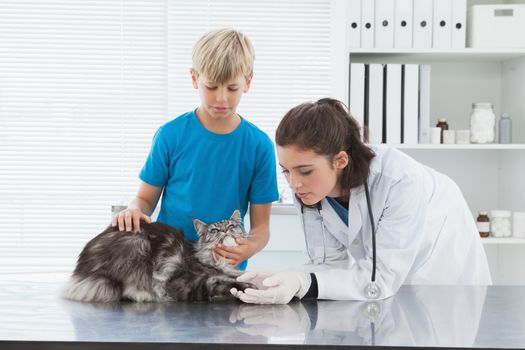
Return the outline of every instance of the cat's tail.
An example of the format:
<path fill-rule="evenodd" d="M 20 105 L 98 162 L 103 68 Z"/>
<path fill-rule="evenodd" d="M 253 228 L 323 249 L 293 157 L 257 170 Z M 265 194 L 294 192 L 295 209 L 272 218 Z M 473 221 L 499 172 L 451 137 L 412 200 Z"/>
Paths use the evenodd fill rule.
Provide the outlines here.
<path fill-rule="evenodd" d="M 122 288 L 120 283 L 105 277 L 99 276 L 94 276 L 83 278 L 73 275 L 62 291 L 62 296 L 67 299 L 85 302 L 115 302 L 120 300 L 122 295 Z"/>

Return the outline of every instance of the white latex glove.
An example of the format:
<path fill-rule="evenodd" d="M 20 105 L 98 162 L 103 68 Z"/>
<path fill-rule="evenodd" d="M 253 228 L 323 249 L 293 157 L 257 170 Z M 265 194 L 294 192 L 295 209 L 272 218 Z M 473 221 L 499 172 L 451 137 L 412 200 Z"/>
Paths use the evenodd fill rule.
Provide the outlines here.
<path fill-rule="evenodd" d="M 237 279 L 236 280 L 240 282 L 245 282 L 250 283 L 256 286 L 257 289 L 267 289 L 268 287 L 263 285 L 263 281 L 267 278 L 273 275 L 276 272 L 262 272 L 248 271 L 237 277 Z"/>
<path fill-rule="evenodd" d="M 280 272 L 262 281 L 262 286 L 268 288 L 263 290 L 248 288 L 243 292 L 233 288 L 230 291 L 234 296 L 246 303 L 261 304 L 287 304 L 295 296 L 301 299 L 307 292 L 311 284 L 311 278 L 309 273 L 301 272 Z"/>
<path fill-rule="evenodd" d="M 310 319 L 307 312 L 300 301 L 286 305 L 275 305 L 267 306 L 243 304 L 238 307 L 230 316 L 230 322 L 236 324 L 239 331 L 250 335 L 262 335 L 269 338 L 273 337 L 294 336 L 301 334 L 303 335 L 310 330 Z"/>

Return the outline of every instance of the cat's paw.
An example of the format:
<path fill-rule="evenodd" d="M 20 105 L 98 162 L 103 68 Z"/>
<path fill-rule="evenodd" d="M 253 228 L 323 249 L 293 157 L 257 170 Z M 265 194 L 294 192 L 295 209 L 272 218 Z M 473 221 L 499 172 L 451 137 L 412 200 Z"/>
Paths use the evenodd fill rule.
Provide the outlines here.
<path fill-rule="evenodd" d="M 236 281 L 238 282 L 232 283 L 232 288 L 234 288 L 239 291 L 243 291 L 248 288 L 254 289 L 258 289 L 257 286 L 251 283 L 247 282 L 242 282 Z"/>

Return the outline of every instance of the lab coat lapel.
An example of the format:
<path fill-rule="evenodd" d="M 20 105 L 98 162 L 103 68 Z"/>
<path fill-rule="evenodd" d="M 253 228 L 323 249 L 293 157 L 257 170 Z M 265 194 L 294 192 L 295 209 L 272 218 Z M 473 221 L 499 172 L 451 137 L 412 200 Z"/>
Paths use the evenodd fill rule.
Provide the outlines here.
<path fill-rule="evenodd" d="M 366 205 L 366 199 L 365 195 L 364 186 L 360 186 L 351 190 L 349 201 L 349 216 L 348 239 L 351 244 L 362 227 L 362 218 L 360 204 L 365 203 Z"/>
<path fill-rule="evenodd" d="M 348 230 L 347 225 L 343 222 L 334 209 L 330 203 L 325 199 L 323 199 L 322 202 L 323 213 L 325 226 L 328 232 L 329 232 L 340 242 L 345 246 L 348 247 L 349 242 L 348 239 Z"/>

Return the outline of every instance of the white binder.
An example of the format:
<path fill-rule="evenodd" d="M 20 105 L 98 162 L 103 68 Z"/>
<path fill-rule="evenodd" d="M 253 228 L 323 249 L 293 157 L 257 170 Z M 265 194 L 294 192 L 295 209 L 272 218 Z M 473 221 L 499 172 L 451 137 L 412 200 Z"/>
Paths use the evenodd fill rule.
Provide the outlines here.
<path fill-rule="evenodd" d="M 363 0 L 361 3 L 361 48 L 374 48 L 374 35 L 375 25 L 374 10 L 375 0 Z"/>
<path fill-rule="evenodd" d="M 419 90 L 420 88 L 419 97 L 419 144 L 428 144 L 430 141 L 429 129 L 430 127 L 430 87 L 431 89 L 430 80 L 430 75 L 431 71 L 430 69 L 430 65 L 420 65 L 419 74 Z"/>
<path fill-rule="evenodd" d="M 432 24 L 433 0 L 416 0 L 413 4 L 413 16 L 414 20 L 413 25 L 413 48 L 432 48 Z"/>
<path fill-rule="evenodd" d="M 433 43 L 432 48 L 451 48 L 452 28 L 451 24 L 452 22 L 452 0 L 434 0 L 433 7 L 433 32 L 432 39 Z"/>
<path fill-rule="evenodd" d="M 419 121 L 418 119 L 419 110 L 418 112 L 419 102 L 419 65 L 415 64 L 406 64 L 404 67 L 403 90 L 403 105 L 402 114 L 403 136 L 402 143 L 407 144 L 418 144 Z"/>
<path fill-rule="evenodd" d="M 361 129 L 361 136 L 363 140 L 364 117 L 365 109 L 365 65 L 361 63 L 352 63 L 350 67 L 350 94 L 349 109 L 352 115 L 357 121 Z"/>
<path fill-rule="evenodd" d="M 395 3 L 394 19 L 395 23 L 394 28 L 394 48 L 412 48 L 413 26 L 413 0 L 396 0 Z"/>
<path fill-rule="evenodd" d="M 361 48 L 361 0 L 348 0 L 347 13 L 348 22 L 347 26 L 348 38 L 348 48 Z"/>
<path fill-rule="evenodd" d="M 466 44 L 466 26 L 467 8 L 467 4 L 466 0 L 454 0 L 452 3 L 452 27 L 451 48 L 465 48 Z"/>
<path fill-rule="evenodd" d="M 401 95 L 402 97 L 401 88 L 401 64 L 388 64 L 386 67 L 386 97 L 382 100 L 386 101 L 385 117 L 386 121 L 386 143 L 391 144 L 401 144 Z"/>
<path fill-rule="evenodd" d="M 394 48 L 394 17 L 395 1 L 391 0 L 375 0 L 375 48 Z M 368 1 L 372 2 L 374 0 L 368 0 Z M 365 3 L 367 0 L 364 0 Z"/>
<path fill-rule="evenodd" d="M 370 144 L 378 144 L 382 143 L 383 125 L 383 64 L 369 64 L 368 85 L 368 119 L 369 141 Z"/>

